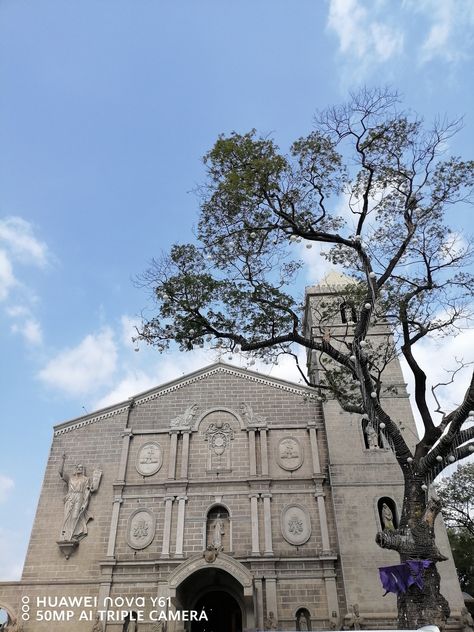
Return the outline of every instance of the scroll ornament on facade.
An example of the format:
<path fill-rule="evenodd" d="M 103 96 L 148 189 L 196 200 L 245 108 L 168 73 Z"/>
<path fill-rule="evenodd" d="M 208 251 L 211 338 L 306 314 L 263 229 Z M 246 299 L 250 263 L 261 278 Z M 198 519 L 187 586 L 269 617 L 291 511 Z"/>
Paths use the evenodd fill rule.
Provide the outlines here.
<path fill-rule="evenodd" d="M 267 427 L 267 421 L 265 417 L 261 415 L 254 412 L 250 404 L 246 403 L 241 403 L 240 407 L 242 416 L 248 427 Z"/>
<path fill-rule="evenodd" d="M 170 421 L 170 427 L 178 429 L 189 429 L 191 426 L 193 421 L 199 410 L 198 404 L 192 404 L 186 408 L 185 412 L 179 415 Z"/>
<path fill-rule="evenodd" d="M 99 488 L 102 472 L 99 468 L 95 468 L 91 478 L 86 475 L 85 467 L 81 464 L 76 464 L 73 474 L 69 474 L 64 471 L 66 456 L 64 453 L 59 473 L 60 477 L 67 484 L 67 491 L 64 501 L 64 512 L 63 523 L 58 544 L 64 555 L 68 559 L 73 550 L 78 546 L 80 540 L 84 538 L 88 533 L 87 524 L 93 517 L 88 511 L 88 507 L 91 495 Z"/>

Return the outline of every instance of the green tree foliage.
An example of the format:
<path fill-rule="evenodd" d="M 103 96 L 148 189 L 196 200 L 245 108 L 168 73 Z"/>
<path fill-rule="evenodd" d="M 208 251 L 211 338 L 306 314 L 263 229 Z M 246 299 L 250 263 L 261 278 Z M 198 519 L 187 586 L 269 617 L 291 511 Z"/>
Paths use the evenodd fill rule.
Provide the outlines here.
<path fill-rule="evenodd" d="M 443 505 L 442 513 L 448 528 L 448 534 L 462 590 L 472 595 L 474 594 L 474 464 L 470 463 L 459 467 L 452 476 L 442 481 L 436 488 Z"/>

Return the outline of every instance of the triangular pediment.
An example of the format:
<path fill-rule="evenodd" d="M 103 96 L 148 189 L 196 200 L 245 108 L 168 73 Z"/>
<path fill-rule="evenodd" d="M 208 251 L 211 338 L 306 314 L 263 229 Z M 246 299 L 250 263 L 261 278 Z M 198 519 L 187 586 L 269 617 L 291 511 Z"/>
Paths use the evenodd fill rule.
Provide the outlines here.
<path fill-rule="evenodd" d="M 82 427 L 122 413 L 131 405 L 138 406 L 183 388 L 196 382 L 203 381 L 219 373 L 224 373 L 243 380 L 247 380 L 281 390 L 312 398 L 315 394 L 311 388 L 278 378 L 266 376 L 261 373 L 229 364 L 219 361 L 176 379 L 135 395 L 127 400 L 60 424 L 54 427 L 54 434 L 59 435 L 74 429 Z"/>

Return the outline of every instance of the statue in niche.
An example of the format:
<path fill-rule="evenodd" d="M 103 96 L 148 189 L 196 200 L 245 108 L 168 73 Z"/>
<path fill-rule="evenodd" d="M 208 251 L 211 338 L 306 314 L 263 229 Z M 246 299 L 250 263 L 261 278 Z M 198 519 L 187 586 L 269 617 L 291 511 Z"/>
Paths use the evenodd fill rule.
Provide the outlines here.
<path fill-rule="evenodd" d="M 368 448 L 372 450 L 380 448 L 379 443 L 379 439 L 378 434 L 372 423 L 369 420 L 366 427 L 366 432 L 368 444 Z"/>
<path fill-rule="evenodd" d="M 192 404 L 186 408 L 185 412 L 171 420 L 170 427 L 179 428 L 189 428 L 191 425 L 199 409 L 197 404 Z"/>
<path fill-rule="evenodd" d="M 60 477 L 67 484 L 67 493 L 64 499 L 64 515 L 63 524 L 60 537 L 60 542 L 65 542 L 78 541 L 87 535 L 87 522 L 93 518 L 87 511 L 91 494 L 98 489 L 102 475 L 102 471 L 98 468 L 94 469 L 92 478 L 87 477 L 83 464 L 76 465 L 74 473 L 70 475 L 64 472 L 64 466 L 66 458 L 66 454 L 63 454 L 61 466 L 59 472 Z"/>
<path fill-rule="evenodd" d="M 356 603 L 351 606 L 351 610 L 348 614 L 347 621 L 347 629 L 352 630 L 360 630 L 362 625 L 364 622 L 364 618 L 360 616 L 359 605 Z"/>
<path fill-rule="evenodd" d="M 395 528 L 393 520 L 393 513 L 387 504 L 384 502 L 382 505 L 381 514 L 382 528 L 385 532 L 385 530 L 395 531 Z"/>
<path fill-rule="evenodd" d="M 297 620 L 297 627 L 301 632 L 305 632 L 310 630 L 310 628 L 308 622 L 306 613 L 302 610 L 298 613 Z"/>
<path fill-rule="evenodd" d="M 274 615 L 273 611 L 269 611 L 267 618 L 265 620 L 265 630 L 276 630 L 277 628 L 277 622 Z"/>
<path fill-rule="evenodd" d="M 220 551 L 223 549 L 222 542 L 222 538 L 225 533 L 225 526 L 220 514 L 218 513 L 213 529 L 213 533 L 211 543 L 215 550 Z"/>

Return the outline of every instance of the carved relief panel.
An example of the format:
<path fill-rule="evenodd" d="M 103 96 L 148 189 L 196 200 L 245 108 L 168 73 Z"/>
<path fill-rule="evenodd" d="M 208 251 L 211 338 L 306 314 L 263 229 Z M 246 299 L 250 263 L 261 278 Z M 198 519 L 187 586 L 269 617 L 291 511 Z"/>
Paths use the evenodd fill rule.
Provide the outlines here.
<path fill-rule="evenodd" d="M 139 449 L 136 462 L 136 468 L 139 473 L 144 476 L 151 476 L 159 471 L 163 462 L 163 452 L 160 444 L 153 442 L 147 442 Z"/>
<path fill-rule="evenodd" d="M 285 507 L 282 512 L 281 519 L 281 532 L 286 541 L 295 546 L 301 545 L 309 540 L 311 533 L 311 523 L 309 515 L 307 511 L 303 506 L 296 504 L 292 504 Z"/>
<path fill-rule="evenodd" d="M 203 419 L 203 430 L 204 440 L 208 443 L 207 470 L 218 471 L 230 471 L 232 462 L 231 455 L 232 442 L 234 438 L 234 431 L 236 420 L 228 411 L 213 411 Z"/>
<path fill-rule="evenodd" d="M 127 528 L 127 541 L 130 547 L 136 549 L 142 549 L 148 546 L 153 541 L 156 525 L 155 518 L 149 509 L 139 508 L 132 513 L 129 518 Z"/>
<path fill-rule="evenodd" d="M 277 461 L 281 468 L 291 471 L 298 469 L 302 465 L 304 456 L 303 450 L 298 440 L 293 437 L 284 437 L 279 442 L 277 448 Z"/>

